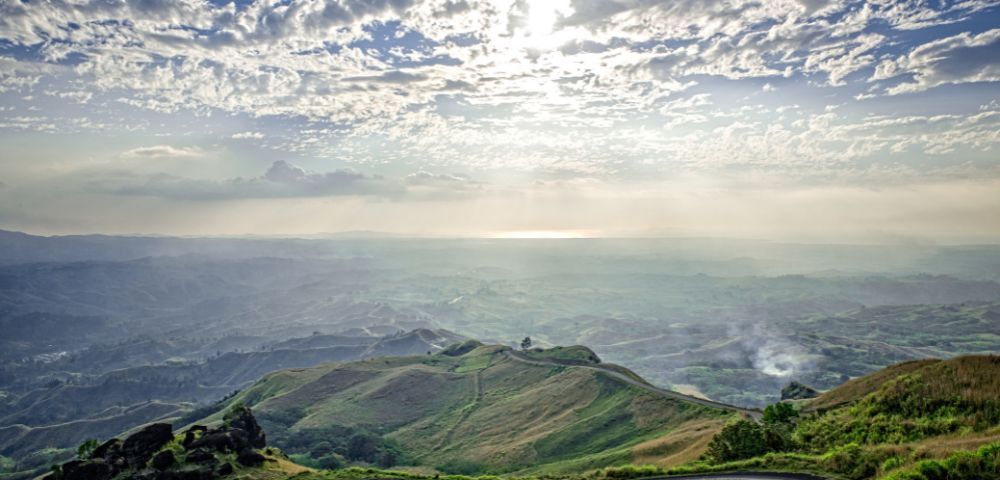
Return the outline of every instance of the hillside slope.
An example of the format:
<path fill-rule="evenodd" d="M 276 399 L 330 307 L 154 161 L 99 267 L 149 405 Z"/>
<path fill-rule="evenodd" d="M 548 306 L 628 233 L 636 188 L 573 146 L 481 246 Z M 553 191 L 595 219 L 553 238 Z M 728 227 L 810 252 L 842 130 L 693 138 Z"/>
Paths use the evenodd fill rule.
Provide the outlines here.
<path fill-rule="evenodd" d="M 34 390 L 19 398 L 0 403 L 0 456 L 14 458 L 25 468 L 33 468 L 47 462 L 52 455 L 57 460 L 66 458 L 71 452 L 56 450 L 74 448 L 86 439 L 112 436 L 152 421 L 169 421 L 193 412 L 195 405 L 217 401 L 232 392 L 245 388 L 268 373 L 285 368 L 302 368 L 326 363 L 392 355 L 426 354 L 465 338 L 445 330 L 417 329 L 381 337 L 318 335 L 288 340 L 270 349 L 247 352 L 229 352 L 201 362 L 175 363 L 124 368 L 88 378 L 82 375 L 75 376 L 70 383 L 59 383 Z M 40 452 L 47 453 L 43 458 L 36 458 Z"/>
<path fill-rule="evenodd" d="M 923 360 L 902 363 L 851 381 L 814 399 L 798 403 L 798 412 L 788 404 L 764 411 L 763 435 L 748 425 L 729 426 L 713 442 L 718 450 L 709 449 L 710 462 L 700 462 L 672 472 L 713 471 L 757 469 L 812 471 L 850 479 L 886 478 L 916 480 L 1000 479 L 1000 356 L 985 355 L 960 357 L 947 360 Z M 738 452 L 726 445 L 753 445 Z"/>
<path fill-rule="evenodd" d="M 504 354 L 506 346 L 475 346 L 471 349 L 450 349 L 435 355 L 385 358 L 277 372 L 266 377 L 231 400 L 252 406 L 274 444 L 291 454 L 308 455 L 314 447 L 301 439 L 338 438 L 367 435 L 378 438 L 371 460 L 388 466 L 397 461 L 458 473 L 557 473 L 576 472 L 638 460 L 673 465 L 696 459 L 708 439 L 734 414 L 723 410 L 657 395 L 596 370 L 573 366 L 539 365 L 517 361 Z"/>

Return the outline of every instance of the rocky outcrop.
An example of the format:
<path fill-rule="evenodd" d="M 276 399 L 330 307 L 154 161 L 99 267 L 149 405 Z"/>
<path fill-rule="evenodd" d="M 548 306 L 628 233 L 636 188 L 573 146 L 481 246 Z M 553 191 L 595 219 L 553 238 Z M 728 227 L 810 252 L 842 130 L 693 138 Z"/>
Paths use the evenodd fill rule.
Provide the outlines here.
<path fill-rule="evenodd" d="M 164 450 L 153 456 L 150 464 L 154 469 L 162 471 L 167 469 L 176 463 L 176 458 L 172 451 Z"/>
<path fill-rule="evenodd" d="M 173 439 L 173 434 L 171 425 L 163 423 L 156 423 L 148 426 L 136 433 L 126 438 L 121 448 L 121 452 L 128 464 L 133 467 L 143 467 L 150 457 Z"/>
<path fill-rule="evenodd" d="M 112 439 L 95 448 L 89 458 L 67 462 L 45 477 L 45 480 L 110 480 L 114 478 L 125 478 L 147 480 L 212 480 L 231 474 L 235 471 L 233 464 L 220 459 L 219 455 L 236 454 L 236 462 L 247 467 L 261 466 L 268 459 L 255 450 L 266 446 L 265 435 L 249 408 L 240 406 L 232 409 L 224 416 L 224 425 L 213 429 L 196 425 L 183 432 L 179 448 L 176 443 L 168 447 L 175 437 L 170 424 L 152 424 L 122 440 Z"/>
<path fill-rule="evenodd" d="M 237 460 L 240 464 L 250 467 L 254 467 L 262 465 L 267 460 L 264 456 L 252 449 L 247 448 L 239 452 Z"/>
<path fill-rule="evenodd" d="M 819 392 L 810 387 L 795 381 L 793 381 L 781 390 L 781 400 L 800 400 L 814 398 L 818 396 Z"/>
<path fill-rule="evenodd" d="M 264 448 L 266 444 L 265 434 L 263 429 L 259 426 L 249 407 L 241 406 L 231 410 L 224 416 L 225 427 L 232 431 L 240 431 L 245 432 L 250 447 L 257 448 Z"/>

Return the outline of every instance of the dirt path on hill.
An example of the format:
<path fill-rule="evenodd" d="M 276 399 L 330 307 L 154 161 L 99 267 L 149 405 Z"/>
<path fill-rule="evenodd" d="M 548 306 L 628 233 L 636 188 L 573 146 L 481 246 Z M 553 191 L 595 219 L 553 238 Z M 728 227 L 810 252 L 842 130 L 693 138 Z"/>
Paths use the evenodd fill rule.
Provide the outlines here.
<path fill-rule="evenodd" d="M 653 386 L 636 380 L 616 371 L 604 368 L 599 364 L 580 364 L 572 362 L 560 362 L 553 360 L 542 360 L 532 359 L 519 352 L 512 350 L 504 350 L 504 354 L 509 358 L 524 363 L 539 366 L 557 366 L 581 368 L 594 370 L 630 385 L 664 397 L 698 404 L 706 406 L 744 414 L 758 421 L 762 416 L 762 411 L 755 409 L 749 409 L 704 399 L 680 393 L 675 391 Z M 744 478 L 742 477 L 696 477 L 700 478 Z M 766 477 L 770 478 L 784 478 L 782 477 Z"/>

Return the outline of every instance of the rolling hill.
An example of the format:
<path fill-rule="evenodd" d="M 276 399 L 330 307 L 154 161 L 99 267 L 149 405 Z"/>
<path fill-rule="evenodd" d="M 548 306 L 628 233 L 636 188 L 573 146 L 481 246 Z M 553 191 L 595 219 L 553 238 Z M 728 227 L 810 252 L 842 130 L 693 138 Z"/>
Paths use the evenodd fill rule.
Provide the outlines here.
<path fill-rule="evenodd" d="M 198 404 L 210 404 L 233 392 L 247 387 L 268 373 L 285 368 L 302 368 L 322 364 L 385 356 L 423 354 L 439 350 L 465 338 L 445 330 L 418 329 L 384 336 L 342 335 L 317 335 L 287 340 L 260 351 L 224 353 L 202 362 L 182 362 L 124 368 L 93 376 L 76 375 L 68 382 L 59 382 L 31 391 L 0 406 L 0 455 L 17 459 L 27 466 L 35 465 L 40 451 L 55 454 L 60 449 L 74 448 L 86 439 L 108 437 L 152 421 L 168 421 L 196 413 Z"/>
<path fill-rule="evenodd" d="M 857 479 L 882 478 L 898 480 L 983 480 L 1000 478 L 1000 356 L 980 355 L 941 360 L 933 359 L 905 362 L 850 381 L 813 399 L 796 402 L 797 408 L 789 408 L 784 418 L 770 418 L 766 410 L 762 427 L 764 440 L 751 455 L 737 455 L 713 462 L 698 462 L 679 469 L 653 473 L 682 473 L 749 469 L 811 471 L 837 478 Z M 744 425 L 739 428 L 727 427 L 716 443 L 736 444 L 753 442 L 754 428 Z M 768 435 L 784 436 L 784 442 L 770 442 Z"/>
<path fill-rule="evenodd" d="M 232 399 L 230 403 L 251 405 L 273 444 L 305 463 L 318 460 L 315 456 L 339 455 L 388 466 L 398 463 L 429 467 L 449 473 L 510 473 L 527 474 L 579 472 L 637 461 L 668 466 L 695 460 L 714 433 L 738 413 L 663 395 L 643 383 L 625 381 L 625 369 L 604 369 L 558 363 L 542 353 L 531 363 L 512 356 L 508 347 L 467 342 L 462 348 L 451 348 L 434 355 L 376 358 L 362 361 L 280 371 L 267 376 Z M 565 350 L 574 360 L 597 358 L 587 349 L 577 347 Z M 367 459 L 351 450 L 359 440 L 364 437 L 372 445 Z M 334 444 L 326 451 L 313 452 L 319 440 Z"/>

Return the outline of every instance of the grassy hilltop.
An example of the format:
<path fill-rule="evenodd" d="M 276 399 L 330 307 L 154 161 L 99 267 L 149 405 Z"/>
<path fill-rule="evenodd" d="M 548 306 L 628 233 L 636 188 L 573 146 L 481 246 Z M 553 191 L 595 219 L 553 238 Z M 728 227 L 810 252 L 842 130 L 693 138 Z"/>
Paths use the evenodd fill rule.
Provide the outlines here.
<path fill-rule="evenodd" d="M 383 358 L 276 372 L 258 382 L 231 400 L 251 405 L 273 444 L 303 463 L 324 466 L 339 465 L 344 460 L 360 460 L 385 466 L 398 464 L 431 467 L 447 473 L 481 474 L 485 473 L 552 474 L 578 472 L 635 462 L 672 466 L 695 460 L 711 437 L 735 414 L 664 397 L 630 385 L 592 369 L 527 363 L 509 357 L 503 347 L 469 343 L 432 355 Z M 582 346 L 553 352 L 533 354 L 545 360 L 597 361 L 597 356 Z"/>

